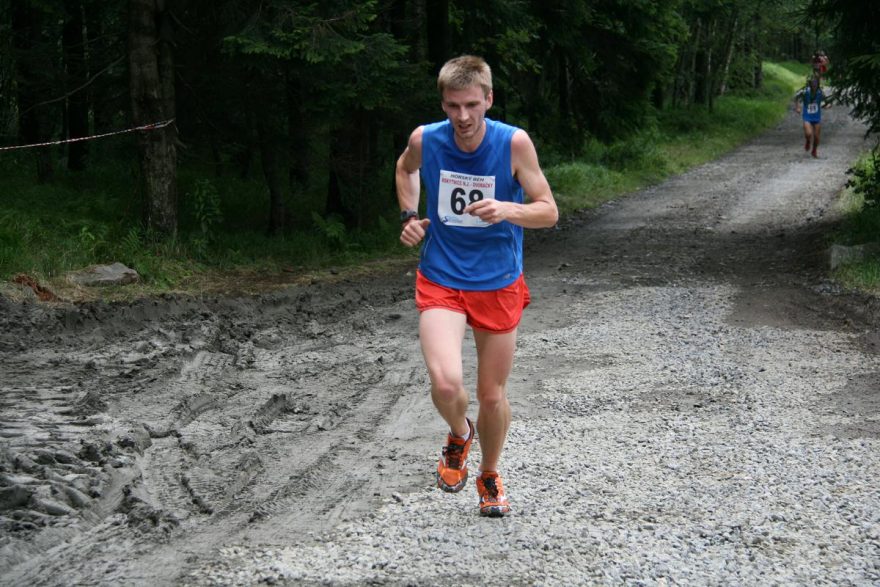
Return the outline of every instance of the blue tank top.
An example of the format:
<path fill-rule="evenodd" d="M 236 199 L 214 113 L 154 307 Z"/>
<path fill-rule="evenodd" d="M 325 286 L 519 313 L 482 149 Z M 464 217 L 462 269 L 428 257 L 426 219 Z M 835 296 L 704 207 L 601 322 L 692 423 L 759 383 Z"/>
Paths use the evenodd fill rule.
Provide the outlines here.
<path fill-rule="evenodd" d="M 426 278 L 447 287 L 464 290 L 485 291 L 501 289 L 513 283 L 522 273 L 522 254 L 523 228 L 506 221 L 489 225 L 462 211 L 471 202 L 486 198 L 523 203 L 523 189 L 511 173 L 511 139 L 518 128 L 486 118 L 486 133 L 478 148 L 472 153 L 463 152 L 455 143 L 453 128 L 449 120 L 423 126 L 421 178 L 427 194 L 426 205 L 427 217 L 431 220 L 421 252 L 419 269 Z"/>
<path fill-rule="evenodd" d="M 815 94 L 812 93 L 810 86 L 806 86 L 803 95 L 803 104 L 802 115 L 804 121 L 814 123 L 821 123 L 821 104 L 824 98 L 823 90 L 820 87 Z"/>

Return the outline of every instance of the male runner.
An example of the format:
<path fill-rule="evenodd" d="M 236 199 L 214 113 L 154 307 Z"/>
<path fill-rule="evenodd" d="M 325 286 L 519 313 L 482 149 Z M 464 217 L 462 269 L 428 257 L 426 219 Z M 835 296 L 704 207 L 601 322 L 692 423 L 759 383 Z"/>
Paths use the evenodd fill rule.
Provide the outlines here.
<path fill-rule="evenodd" d="M 401 243 L 411 247 L 424 241 L 416 281 L 416 304 L 420 314 L 419 332 L 422 351 L 430 377 L 432 401 L 450 429 L 437 469 L 437 485 L 446 492 L 460 492 L 469 477 L 466 460 L 476 429 L 466 414 L 470 396 L 463 386 L 462 344 L 467 324 L 473 329 L 478 364 L 476 394 L 479 405 L 477 428 L 482 455 L 477 482 L 481 515 L 502 516 L 511 510 L 497 467 L 512 417 L 506 391 L 506 382 L 512 367 L 518 323 L 530 297 L 522 272 L 522 228 L 554 227 L 559 213 L 548 183 L 540 167 L 535 147 L 525 131 L 484 117 L 493 102 L 491 70 L 482 58 L 466 55 L 448 61 L 437 76 L 442 106 L 448 120 L 418 127 L 412 133 L 396 167 L 396 183 L 402 223 Z M 425 186 L 427 218 L 419 219 L 420 174 Z"/>

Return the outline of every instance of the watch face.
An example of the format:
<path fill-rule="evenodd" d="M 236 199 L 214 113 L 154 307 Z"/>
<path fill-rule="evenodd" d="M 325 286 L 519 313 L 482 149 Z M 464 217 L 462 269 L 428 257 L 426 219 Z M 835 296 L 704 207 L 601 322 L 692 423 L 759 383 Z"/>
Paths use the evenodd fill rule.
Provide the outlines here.
<path fill-rule="evenodd" d="M 403 222 L 407 221 L 410 218 L 416 217 L 417 216 L 417 212 L 409 210 L 407 210 L 400 213 L 400 221 Z"/>

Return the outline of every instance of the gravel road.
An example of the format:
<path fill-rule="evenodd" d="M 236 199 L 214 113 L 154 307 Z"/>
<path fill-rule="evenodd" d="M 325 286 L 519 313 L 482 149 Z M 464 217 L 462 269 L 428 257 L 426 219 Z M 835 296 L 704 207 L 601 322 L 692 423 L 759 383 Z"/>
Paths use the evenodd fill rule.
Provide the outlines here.
<path fill-rule="evenodd" d="M 836 202 L 848 165 L 864 146 L 861 127 L 837 109 L 827 112 L 819 160 L 804 153 L 796 116 L 719 160 L 528 237 L 525 269 L 534 299 L 524 318 L 509 392 L 515 415 L 501 467 L 514 511 L 502 520 L 479 517 L 473 483 L 454 496 L 433 488 L 433 471 L 445 431 L 431 404 L 416 335 L 417 316 L 411 299 L 414 262 L 396 262 L 367 276 L 331 275 L 261 296 L 190 299 L 173 296 L 122 304 L 64 305 L 0 301 L 0 584 L 5 585 L 363 585 L 773 584 L 880 585 L 880 302 L 844 291 L 826 278 L 823 232 L 839 218 Z M 471 373 L 474 365 L 469 335 L 464 358 Z"/>

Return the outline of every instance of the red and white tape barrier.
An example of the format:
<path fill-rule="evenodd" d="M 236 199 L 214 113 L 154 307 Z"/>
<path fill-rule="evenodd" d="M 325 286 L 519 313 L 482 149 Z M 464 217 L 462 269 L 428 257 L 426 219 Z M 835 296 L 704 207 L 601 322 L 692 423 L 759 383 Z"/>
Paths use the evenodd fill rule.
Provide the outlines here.
<path fill-rule="evenodd" d="M 139 131 L 145 131 L 154 130 L 166 127 L 175 120 L 170 118 L 169 120 L 149 124 L 122 130 L 116 131 L 84 137 L 78 137 L 69 139 L 39 143 L 32 144 L 0 147 L 0 151 L 4 151 L 56 145 L 96 139 L 116 135 Z"/>

